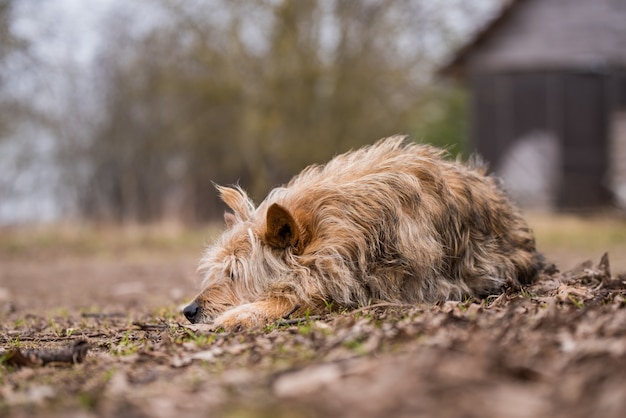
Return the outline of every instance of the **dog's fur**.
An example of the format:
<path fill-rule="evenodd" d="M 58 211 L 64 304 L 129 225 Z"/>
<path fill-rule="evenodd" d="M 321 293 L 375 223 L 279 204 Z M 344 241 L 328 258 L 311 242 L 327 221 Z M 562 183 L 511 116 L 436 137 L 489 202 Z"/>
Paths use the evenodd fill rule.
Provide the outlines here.
<path fill-rule="evenodd" d="M 233 212 L 225 214 L 227 229 L 215 244 L 207 249 L 199 268 L 204 277 L 204 289 L 194 301 L 194 309 L 184 314 L 193 322 L 214 322 L 215 326 L 230 329 L 259 326 L 293 313 L 318 312 L 331 303 L 336 307 L 353 308 L 383 301 L 412 304 L 484 296 L 502 292 L 503 288 L 527 283 L 535 277 L 541 266 L 532 232 L 493 178 L 486 175 L 484 167 L 445 160 L 445 152 L 433 147 L 411 143 L 401 136 L 393 136 L 368 147 L 338 156 L 325 165 L 308 167 L 285 187 L 273 189 L 257 209 L 241 188 L 218 187 L 221 197 Z"/>

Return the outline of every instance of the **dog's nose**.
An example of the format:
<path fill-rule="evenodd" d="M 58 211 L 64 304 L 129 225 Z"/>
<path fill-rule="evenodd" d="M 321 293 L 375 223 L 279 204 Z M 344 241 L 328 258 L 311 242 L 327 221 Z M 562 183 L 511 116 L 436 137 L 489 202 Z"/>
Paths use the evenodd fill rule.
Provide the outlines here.
<path fill-rule="evenodd" d="M 201 307 L 195 302 L 193 302 L 187 306 L 183 309 L 183 313 L 186 318 L 192 323 L 195 323 L 196 320 Z"/>

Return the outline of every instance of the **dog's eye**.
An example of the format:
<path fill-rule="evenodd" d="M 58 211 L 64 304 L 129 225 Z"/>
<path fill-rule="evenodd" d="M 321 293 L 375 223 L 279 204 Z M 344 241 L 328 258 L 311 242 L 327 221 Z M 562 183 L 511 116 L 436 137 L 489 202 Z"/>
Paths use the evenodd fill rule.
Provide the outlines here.
<path fill-rule="evenodd" d="M 236 276 L 235 275 L 235 274 L 233 270 L 229 270 L 228 273 L 228 275 L 232 281 L 234 281 Z"/>

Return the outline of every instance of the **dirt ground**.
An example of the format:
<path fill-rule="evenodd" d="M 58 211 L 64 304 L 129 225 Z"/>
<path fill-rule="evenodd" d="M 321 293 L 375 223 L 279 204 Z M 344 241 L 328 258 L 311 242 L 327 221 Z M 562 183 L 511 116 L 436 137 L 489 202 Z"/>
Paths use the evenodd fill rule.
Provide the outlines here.
<path fill-rule="evenodd" d="M 260 330 L 237 333 L 214 333 L 206 327 L 187 324 L 178 309 L 194 295 L 198 278 L 194 270 L 204 241 L 212 239 L 208 230 L 195 232 L 98 229 L 2 230 L 0 248 L 0 417 L 209 417 L 316 417 L 320 416 L 451 417 L 623 417 L 626 410 L 626 274 L 626 225 L 623 220 L 536 219 L 530 223 L 536 225 L 539 248 L 565 272 L 549 271 L 533 286 L 482 301 L 471 300 L 420 306 L 375 306 L 351 312 L 334 312 L 320 317 L 292 318 Z M 611 255 L 601 260 L 604 250 Z M 579 264 L 589 257 L 594 262 Z"/>

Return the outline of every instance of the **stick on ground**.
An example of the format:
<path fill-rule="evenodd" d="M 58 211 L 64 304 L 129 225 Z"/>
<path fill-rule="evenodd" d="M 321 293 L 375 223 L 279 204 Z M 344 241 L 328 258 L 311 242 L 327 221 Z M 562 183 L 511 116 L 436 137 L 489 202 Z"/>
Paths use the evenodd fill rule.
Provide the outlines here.
<path fill-rule="evenodd" d="M 72 364 L 81 363 L 85 357 L 90 347 L 86 340 L 77 340 L 65 348 L 59 349 L 43 349 L 39 350 L 35 349 L 21 350 L 17 348 L 4 353 L 0 354 L 3 363 L 9 366 L 18 367 L 31 367 L 39 365 L 45 365 L 51 363 L 65 363 Z"/>

